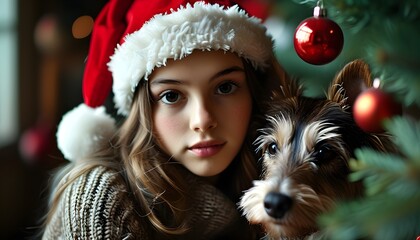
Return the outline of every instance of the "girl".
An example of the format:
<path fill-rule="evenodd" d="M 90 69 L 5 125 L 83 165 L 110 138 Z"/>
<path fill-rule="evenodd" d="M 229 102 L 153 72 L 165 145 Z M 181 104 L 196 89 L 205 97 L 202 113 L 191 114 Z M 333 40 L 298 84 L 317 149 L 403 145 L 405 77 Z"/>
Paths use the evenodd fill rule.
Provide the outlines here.
<path fill-rule="evenodd" d="M 236 205 L 243 190 L 249 188 L 258 174 L 252 143 L 259 120 L 263 117 L 263 104 L 269 97 L 274 87 L 279 87 L 283 76 L 274 59 L 272 51 L 272 40 L 259 20 L 228 1 L 215 1 L 211 3 L 188 1 L 111 0 L 103 9 L 95 22 L 83 83 L 84 103 L 65 115 L 60 123 L 57 134 L 58 145 L 66 158 L 73 161 L 56 175 L 42 239 L 218 239 L 222 238 L 243 239 L 255 239 L 258 235 L 240 215 Z M 126 117 L 118 127 L 102 106 L 112 86 L 117 111 Z"/>

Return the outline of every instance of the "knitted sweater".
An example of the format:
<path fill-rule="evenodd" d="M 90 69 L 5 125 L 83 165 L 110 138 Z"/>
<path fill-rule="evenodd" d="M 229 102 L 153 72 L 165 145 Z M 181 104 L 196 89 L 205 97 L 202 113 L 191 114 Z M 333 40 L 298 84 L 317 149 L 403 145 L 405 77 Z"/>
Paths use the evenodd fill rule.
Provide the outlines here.
<path fill-rule="evenodd" d="M 80 177 L 65 190 L 61 198 L 57 209 L 51 220 L 46 227 L 43 237 L 44 240 L 53 239 L 251 239 L 255 237 L 250 232 L 249 225 L 240 217 L 236 206 L 222 193 L 212 185 L 196 182 L 197 187 L 194 188 L 193 203 L 189 217 L 192 228 L 185 236 L 162 236 L 148 223 L 147 218 L 136 212 L 135 205 L 127 187 L 119 173 L 100 166 Z"/>

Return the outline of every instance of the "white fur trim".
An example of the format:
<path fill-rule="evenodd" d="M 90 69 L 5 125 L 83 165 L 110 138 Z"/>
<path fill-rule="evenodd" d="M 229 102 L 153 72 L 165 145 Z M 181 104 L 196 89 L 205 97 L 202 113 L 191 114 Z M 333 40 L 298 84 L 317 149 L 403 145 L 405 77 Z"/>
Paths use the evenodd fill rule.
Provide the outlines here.
<path fill-rule="evenodd" d="M 56 135 L 58 146 L 66 159 L 74 161 L 87 157 L 98 149 L 102 141 L 109 141 L 115 132 L 115 120 L 110 116 L 106 114 L 104 107 L 99 107 L 95 109 L 91 108 L 84 104 L 81 104 L 64 115 L 58 127 L 58 130 Z"/>
<path fill-rule="evenodd" d="M 202 2 L 196 2 L 193 6 L 189 5 L 165 15 L 159 14 L 154 17 L 139 30 L 127 36 L 124 43 L 118 46 L 108 65 L 113 75 L 113 84 L 114 100 L 119 113 L 127 116 L 131 106 L 134 91 L 141 78 L 147 79 L 155 67 L 159 67 L 166 64 L 167 59 L 180 59 L 192 53 L 193 49 L 231 51 L 247 59 L 257 68 L 262 68 L 268 66 L 268 62 L 272 55 L 273 49 L 272 39 L 268 34 L 260 19 L 248 16 L 244 11 L 235 6 L 225 9 L 217 4 L 213 5 Z"/>

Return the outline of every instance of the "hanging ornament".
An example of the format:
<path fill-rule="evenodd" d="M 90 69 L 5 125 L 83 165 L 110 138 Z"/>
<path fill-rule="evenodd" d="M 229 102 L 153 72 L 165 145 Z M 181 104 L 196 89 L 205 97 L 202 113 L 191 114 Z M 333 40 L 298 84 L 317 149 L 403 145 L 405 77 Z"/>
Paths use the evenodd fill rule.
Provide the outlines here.
<path fill-rule="evenodd" d="M 335 22 L 327 18 L 326 14 L 326 10 L 323 6 L 322 1 L 318 1 L 317 6 L 314 8 L 313 17 L 307 18 L 298 25 L 294 35 L 294 48 L 299 57 L 306 62 L 316 65 L 320 65 L 328 63 L 334 60 L 340 53 L 343 47 L 344 39 L 342 30 Z"/>
<path fill-rule="evenodd" d="M 34 164 L 41 164 L 44 162 L 48 161 L 47 155 L 51 148 L 53 141 L 52 129 L 50 125 L 41 121 L 34 126 L 26 130 L 22 135 L 19 142 L 19 149 L 21 154 L 23 158 L 27 163 Z"/>
<path fill-rule="evenodd" d="M 402 109 L 401 105 L 394 101 L 393 97 L 389 94 L 379 89 L 379 79 L 375 79 L 376 85 L 372 88 L 370 88 L 361 93 L 356 99 L 353 108 L 353 116 L 356 123 L 360 128 L 367 132 L 376 133 L 384 132 L 383 123 L 384 120 L 396 115 L 400 115 L 402 113 Z"/>

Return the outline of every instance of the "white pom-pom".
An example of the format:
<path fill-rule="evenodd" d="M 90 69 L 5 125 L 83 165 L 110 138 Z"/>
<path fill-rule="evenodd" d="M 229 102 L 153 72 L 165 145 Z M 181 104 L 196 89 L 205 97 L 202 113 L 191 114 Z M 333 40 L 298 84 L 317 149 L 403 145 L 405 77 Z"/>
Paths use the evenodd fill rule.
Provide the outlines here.
<path fill-rule="evenodd" d="M 115 120 L 105 112 L 105 107 L 100 107 L 93 109 L 84 104 L 81 104 L 64 115 L 58 127 L 58 130 L 56 135 L 58 147 L 61 151 L 66 159 L 73 161 L 75 161 L 88 156 L 98 149 L 102 141 L 109 141 L 112 137 L 116 129 L 115 124 Z"/>

